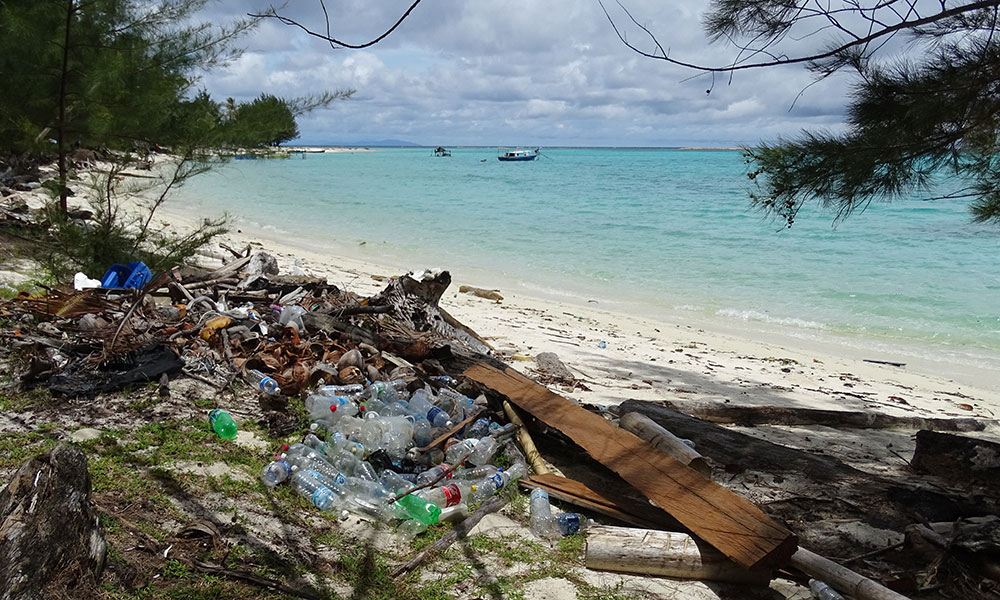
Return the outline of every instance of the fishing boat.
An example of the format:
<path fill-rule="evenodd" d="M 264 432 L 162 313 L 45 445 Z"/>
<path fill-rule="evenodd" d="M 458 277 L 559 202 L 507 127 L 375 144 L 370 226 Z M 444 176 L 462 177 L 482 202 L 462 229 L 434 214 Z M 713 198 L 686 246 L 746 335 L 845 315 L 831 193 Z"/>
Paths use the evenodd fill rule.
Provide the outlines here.
<path fill-rule="evenodd" d="M 505 151 L 504 153 L 498 156 L 498 160 L 503 161 L 533 161 L 539 156 L 540 150 L 538 147 L 533 150 L 519 149 Z"/>

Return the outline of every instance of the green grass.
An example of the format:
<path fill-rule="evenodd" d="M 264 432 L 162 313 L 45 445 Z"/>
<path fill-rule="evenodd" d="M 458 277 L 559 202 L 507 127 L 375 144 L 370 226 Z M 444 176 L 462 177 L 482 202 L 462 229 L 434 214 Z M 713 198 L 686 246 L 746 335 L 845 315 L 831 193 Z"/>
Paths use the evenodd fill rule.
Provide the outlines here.
<path fill-rule="evenodd" d="M 542 547 L 534 542 L 515 535 L 494 537 L 484 534 L 479 534 L 468 539 L 469 546 L 476 550 L 489 553 L 497 557 L 504 566 L 511 566 L 517 563 L 531 563 L 544 553 Z"/>

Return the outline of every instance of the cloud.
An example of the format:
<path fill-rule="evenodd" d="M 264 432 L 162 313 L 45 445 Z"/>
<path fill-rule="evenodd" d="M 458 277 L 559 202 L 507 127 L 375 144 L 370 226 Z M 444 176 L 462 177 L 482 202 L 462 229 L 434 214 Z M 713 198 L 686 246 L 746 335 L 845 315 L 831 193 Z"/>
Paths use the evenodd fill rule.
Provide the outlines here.
<path fill-rule="evenodd" d="M 361 50 L 336 50 L 296 29 L 268 19 L 244 42 L 248 50 L 237 62 L 206 75 L 202 84 L 216 97 L 250 98 L 264 92 L 290 97 L 336 89 L 357 89 L 356 97 L 301 118 L 302 141 L 312 143 L 391 138 L 426 144 L 490 145 L 512 143 L 551 145 L 736 145 L 778 135 L 791 135 L 810 126 L 836 127 L 842 119 L 846 80 L 832 79 L 810 87 L 811 77 L 801 68 L 764 69 L 710 76 L 639 56 L 621 43 L 597 2 L 510 0 L 501 3 L 440 0 L 422 3 L 394 33 L 375 46 Z M 708 44 L 699 19 L 707 4 L 701 0 L 679 0 L 669 4 L 640 0 L 625 3 L 633 16 L 653 33 L 671 57 L 712 64 L 725 64 L 734 58 L 734 49 Z M 366 41 L 384 32 L 409 5 L 410 1 L 326 0 L 333 36 L 353 43 Z M 319 2 L 292 2 L 281 12 L 318 31 L 327 29 Z M 627 28 L 629 40 L 651 51 L 655 46 L 652 39 L 631 24 L 615 4 L 614 20 Z M 210 17 L 221 20 L 245 14 L 245 3 L 227 0 L 213 5 Z"/>

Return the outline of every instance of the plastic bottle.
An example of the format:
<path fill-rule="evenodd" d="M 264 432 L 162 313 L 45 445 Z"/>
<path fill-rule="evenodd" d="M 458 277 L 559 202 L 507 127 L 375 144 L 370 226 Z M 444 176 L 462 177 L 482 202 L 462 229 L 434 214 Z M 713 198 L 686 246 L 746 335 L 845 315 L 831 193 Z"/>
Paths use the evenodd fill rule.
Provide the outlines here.
<path fill-rule="evenodd" d="M 430 443 L 433 439 L 431 436 L 431 431 L 432 427 L 431 423 L 427 420 L 426 416 L 421 415 L 415 417 L 413 422 L 414 436 L 414 442 L 416 446 L 423 447 Z"/>
<path fill-rule="evenodd" d="M 453 444 L 446 449 L 445 454 L 445 461 L 450 464 L 457 464 L 467 459 L 466 454 L 470 450 L 474 452 L 477 445 L 477 440 L 473 439 L 467 439 L 460 442 Z"/>
<path fill-rule="evenodd" d="M 562 536 L 567 536 L 575 534 L 583 530 L 588 525 L 588 520 L 578 513 L 561 513 L 555 517 L 555 524 L 558 531 Z"/>
<path fill-rule="evenodd" d="M 468 504 L 464 503 L 459 504 L 443 509 L 439 518 L 439 522 L 458 522 L 463 520 L 469 516 Z"/>
<path fill-rule="evenodd" d="M 251 369 L 247 371 L 247 380 L 255 387 L 266 394 L 271 395 L 275 395 L 280 393 L 280 388 L 275 380 L 269 376 L 255 369 Z"/>
<path fill-rule="evenodd" d="M 809 586 L 813 597 L 817 600 L 844 600 L 843 596 L 834 590 L 826 583 L 815 579 L 810 579 Z"/>
<path fill-rule="evenodd" d="M 365 386 L 361 384 L 350 384 L 348 385 L 323 385 L 316 388 L 315 393 L 330 396 L 341 396 L 353 399 L 361 395 L 365 390 Z"/>
<path fill-rule="evenodd" d="M 472 493 L 472 502 L 481 502 L 503 488 L 510 479 L 510 475 L 503 470 L 499 470 L 496 474 L 491 477 L 485 478 L 476 482 L 475 489 Z"/>
<path fill-rule="evenodd" d="M 438 522 L 442 508 L 431 501 L 416 494 L 411 493 L 397 500 L 396 504 L 400 505 L 412 518 L 426 525 Z M 394 472 L 386 470 L 383 474 L 381 481 L 383 485 L 397 494 L 407 491 L 411 488 L 410 484 L 397 476 Z"/>
<path fill-rule="evenodd" d="M 368 397 L 372 399 L 377 399 L 388 402 L 394 401 L 400 398 L 400 392 L 406 389 L 407 385 L 406 381 L 401 379 L 389 381 L 377 381 L 368 386 L 367 393 Z"/>
<path fill-rule="evenodd" d="M 470 425 L 466 427 L 464 434 L 465 438 L 480 438 L 490 433 L 490 422 L 484 418 L 479 418 Z"/>
<path fill-rule="evenodd" d="M 421 494 L 426 499 L 434 503 L 443 509 L 456 505 L 464 501 L 468 502 L 476 488 L 475 484 L 470 484 L 464 481 L 453 481 L 446 485 L 422 490 Z"/>
<path fill-rule="evenodd" d="M 477 480 L 493 476 L 498 472 L 498 468 L 493 465 L 485 465 L 471 468 L 460 468 L 455 470 L 453 478 L 465 480 Z"/>
<path fill-rule="evenodd" d="M 450 479 L 453 474 L 453 467 L 445 463 L 442 463 L 418 474 L 417 479 L 417 484 L 424 484 L 433 481 L 443 473 L 445 473 L 444 479 Z"/>
<path fill-rule="evenodd" d="M 211 411 L 209 415 L 209 421 L 212 428 L 222 439 L 233 439 L 237 436 L 238 428 L 236 423 L 227 411 L 218 408 Z"/>
<path fill-rule="evenodd" d="M 449 414 L 438 407 L 431 404 L 427 398 L 427 392 L 422 389 L 415 391 L 409 402 L 409 406 L 414 415 L 419 414 L 423 414 L 434 427 L 445 427 L 451 424 L 452 418 Z"/>
<path fill-rule="evenodd" d="M 495 438 L 490 436 L 484 436 L 476 443 L 472 453 L 468 457 L 468 462 L 477 466 L 481 466 L 489 463 L 492 459 L 498 448 L 498 444 Z"/>
<path fill-rule="evenodd" d="M 408 519 L 398 526 L 396 531 L 406 539 L 411 539 L 424 532 L 428 529 L 428 525 L 423 523 L 416 519 Z"/>
<path fill-rule="evenodd" d="M 279 318 L 279 324 L 284 327 L 291 326 L 299 333 L 303 332 L 305 328 L 303 323 L 302 316 L 308 312 L 303 306 L 293 305 L 282 308 Z"/>
<path fill-rule="evenodd" d="M 287 479 L 291 472 L 291 465 L 286 461 L 280 458 L 269 463 L 263 468 L 261 475 L 261 479 L 264 484 L 269 487 L 273 487 Z"/>
<path fill-rule="evenodd" d="M 548 493 L 543 488 L 535 488 L 532 492 L 529 499 L 530 515 L 530 530 L 537 536 L 545 538 L 554 537 L 556 529 L 556 520 L 551 511 Z"/>
<path fill-rule="evenodd" d="M 327 487 L 321 484 L 314 472 L 307 470 L 296 470 L 292 475 L 290 482 L 292 488 L 298 493 L 310 501 L 315 506 L 321 510 L 332 510 L 335 505 L 335 494 Z"/>
<path fill-rule="evenodd" d="M 366 450 L 364 446 L 358 442 L 351 440 L 342 433 L 338 431 L 334 431 L 327 439 L 327 445 L 335 448 L 340 452 L 346 452 L 360 459 L 366 455 Z"/>

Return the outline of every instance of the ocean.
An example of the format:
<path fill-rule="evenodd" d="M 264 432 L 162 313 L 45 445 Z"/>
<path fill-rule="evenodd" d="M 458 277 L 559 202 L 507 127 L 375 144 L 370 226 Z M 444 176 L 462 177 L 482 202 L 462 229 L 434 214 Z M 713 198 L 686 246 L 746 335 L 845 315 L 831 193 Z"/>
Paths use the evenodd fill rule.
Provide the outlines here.
<path fill-rule="evenodd" d="M 544 149 L 534 162 L 498 162 L 496 148 L 454 148 L 452 157 L 434 157 L 431 148 L 390 148 L 373 151 L 297 155 L 285 160 L 232 161 L 187 183 L 174 200 L 201 214 L 230 213 L 244 233 L 261 227 L 297 243 L 380 264 L 448 268 L 456 279 L 476 285 L 697 326 L 715 327 L 749 337 L 766 336 L 830 343 L 849 349 L 842 354 L 904 362 L 916 358 L 988 369 L 1000 367 L 1000 227 L 971 224 L 966 202 L 951 200 L 925 201 L 915 198 L 875 205 L 834 226 L 833 216 L 810 205 L 799 214 L 791 230 L 749 209 L 746 169 L 738 150 L 618 149 Z"/>

